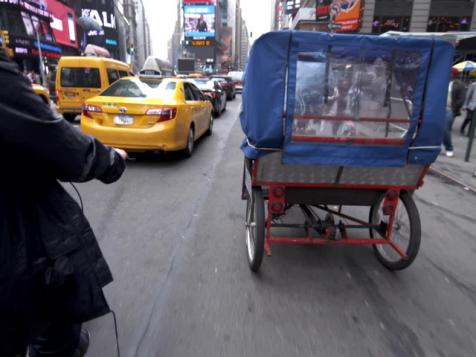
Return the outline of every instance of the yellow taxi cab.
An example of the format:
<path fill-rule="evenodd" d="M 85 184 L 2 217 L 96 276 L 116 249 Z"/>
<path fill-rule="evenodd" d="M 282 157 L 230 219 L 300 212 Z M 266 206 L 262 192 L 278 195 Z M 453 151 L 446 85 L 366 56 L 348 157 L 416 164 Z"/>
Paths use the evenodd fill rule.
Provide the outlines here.
<path fill-rule="evenodd" d="M 40 96 L 40 97 L 45 103 L 49 105 L 50 103 L 50 97 L 49 93 L 47 89 L 41 85 L 37 84 L 32 84 L 32 87 L 35 93 Z"/>
<path fill-rule="evenodd" d="M 113 83 L 120 78 L 131 75 L 130 66 L 126 63 L 111 59 L 102 57 L 84 57 L 66 56 L 60 58 L 57 67 L 55 85 L 56 83 L 57 107 L 58 112 L 62 114 L 65 119 L 72 121 L 75 117 L 81 113 L 82 107 L 86 99 L 96 96 Z"/>
<path fill-rule="evenodd" d="M 116 147 L 131 151 L 176 151 L 183 150 L 186 157 L 192 156 L 195 141 L 204 134 L 211 134 L 213 126 L 212 106 L 210 102 L 192 82 L 183 79 L 173 78 L 164 79 L 158 86 L 151 86 L 137 77 L 127 77 L 119 80 L 99 95 L 86 101 L 81 116 L 81 130 L 86 134 L 92 135 L 104 143 Z"/>
<path fill-rule="evenodd" d="M 196 72 L 194 73 L 192 73 L 188 74 L 188 78 L 204 78 L 205 76 L 205 74 Z"/>

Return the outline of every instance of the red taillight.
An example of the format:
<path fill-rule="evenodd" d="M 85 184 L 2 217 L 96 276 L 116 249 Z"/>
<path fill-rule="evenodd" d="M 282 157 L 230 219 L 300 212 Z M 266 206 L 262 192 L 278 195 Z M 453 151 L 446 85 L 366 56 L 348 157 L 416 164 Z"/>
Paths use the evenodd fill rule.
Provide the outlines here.
<path fill-rule="evenodd" d="M 160 122 L 170 120 L 175 118 L 176 117 L 177 109 L 174 107 L 164 107 L 160 108 L 151 108 L 146 111 L 146 115 L 158 116 L 157 122 Z"/>
<path fill-rule="evenodd" d="M 91 105 L 85 105 L 83 106 L 82 115 L 83 115 L 89 118 L 93 118 L 92 117 L 91 113 L 101 113 L 102 111 L 102 110 L 99 106 Z"/>

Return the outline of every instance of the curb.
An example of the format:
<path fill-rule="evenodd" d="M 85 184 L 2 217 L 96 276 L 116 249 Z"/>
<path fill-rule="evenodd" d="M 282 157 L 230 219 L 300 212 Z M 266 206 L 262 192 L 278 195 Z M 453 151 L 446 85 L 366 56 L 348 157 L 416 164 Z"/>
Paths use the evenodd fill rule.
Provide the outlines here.
<path fill-rule="evenodd" d="M 459 179 L 441 170 L 434 167 L 430 167 L 430 173 L 433 173 L 434 175 L 452 182 L 462 187 L 464 190 L 472 192 L 474 194 L 476 194 L 476 188 L 471 185 L 465 183 Z"/>

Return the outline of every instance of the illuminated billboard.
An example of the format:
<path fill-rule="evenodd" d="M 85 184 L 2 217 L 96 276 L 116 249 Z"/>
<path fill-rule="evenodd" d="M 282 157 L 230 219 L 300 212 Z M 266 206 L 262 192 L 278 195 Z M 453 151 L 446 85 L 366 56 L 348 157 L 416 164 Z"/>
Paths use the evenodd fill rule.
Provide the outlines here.
<path fill-rule="evenodd" d="M 332 18 L 336 26 L 336 32 L 353 32 L 358 30 L 360 26 L 360 22 L 362 5 L 362 0 L 317 0 L 316 13 L 316 20 L 319 22 L 329 22 Z"/>
<path fill-rule="evenodd" d="M 215 6 L 199 5 L 184 5 L 184 37 L 200 38 L 211 37 L 215 37 Z"/>

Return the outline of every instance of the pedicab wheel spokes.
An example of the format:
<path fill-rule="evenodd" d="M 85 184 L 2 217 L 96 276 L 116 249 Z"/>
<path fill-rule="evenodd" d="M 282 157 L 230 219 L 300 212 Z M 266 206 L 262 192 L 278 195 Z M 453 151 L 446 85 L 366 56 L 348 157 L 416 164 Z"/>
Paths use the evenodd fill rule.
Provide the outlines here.
<path fill-rule="evenodd" d="M 401 191 L 394 223 L 392 229 L 391 240 L 406 256 L 404 259 L 390 244 L 382 244 L 372 245 L 377 258 L 384 266 L 390 270 L 401 270 L 406 268 L 413 262 L 417 255 L 419 250 L 421 238 L 421 224 L 418 211 L 412 196 L 409 192 Z M 384 198 L 384 194 L 372 208 L 371 206 L 369 222 L 373 225 L 378 225 L 384 222 L 384 226 L 388 225 L 390 216 L 384 215 L 382 209 Z M 379 231 L 375 229 L 370 229 L 370 234 L 372 238 L 385 238 L 385 230 Z"/>
<path fill-rule="evenodd" d="M 253 272 L 257 272 L 259 270 L 263 257 L 264 251 L 265 229 L 265 219 L 264 200 L 262 190 L 259 188 L 253 188 L 252 191 L 247 200 L 245 223 L 246 227 L 246 241 L 247 255 L 250 268 Z"/>

